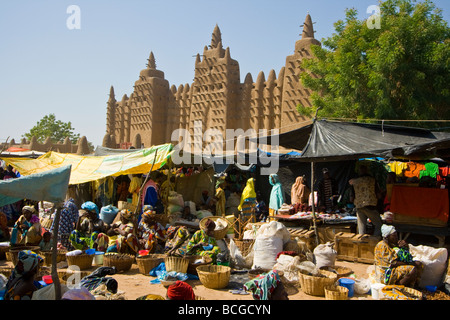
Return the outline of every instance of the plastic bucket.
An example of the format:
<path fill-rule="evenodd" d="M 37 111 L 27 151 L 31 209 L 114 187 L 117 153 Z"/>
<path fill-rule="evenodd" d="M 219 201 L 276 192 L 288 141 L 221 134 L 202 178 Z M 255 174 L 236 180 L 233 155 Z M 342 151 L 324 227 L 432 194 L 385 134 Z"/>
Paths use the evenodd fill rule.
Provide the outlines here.
<path fill-rule="evenodd" d="M 380 300 L 382 294 L 381 293 L 381 289 L 386 285 L 379 283 L 375 283 L 371 285 L 371 294 L 373 299 L 376 300 Z"/>
<path fill-rule="evenodd" d="M 101 251 L 97 251 L 95 252 L 94 263 L 97 265 L 103 265 L 104 252 Z"/>
<path fill-rule="evenodd" d="M 42 275 L 42 280 L 47 284 L 52 284 L 53 282 L 52 276 L 50 275 L 44 275 L 43 277 Z"/>
<path fill-rule="evenodd" d="M 355 280 L 347 278 L 340 278 L 338 281 L 339 285 L 348 289 L 348 298 L 353 297 L 354 293 L 354 288 Z"/>

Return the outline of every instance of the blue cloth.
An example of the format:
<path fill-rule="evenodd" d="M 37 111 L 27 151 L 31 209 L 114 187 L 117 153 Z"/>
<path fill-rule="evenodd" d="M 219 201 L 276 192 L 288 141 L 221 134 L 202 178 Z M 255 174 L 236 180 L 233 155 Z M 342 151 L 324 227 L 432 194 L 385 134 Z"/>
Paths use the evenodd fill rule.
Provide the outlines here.
<path fill-rule="evenodd" d="M 277 174 L 271 174 L 269 177 L 269 181 L 272 186 L 272 189 L 270 195 L 269 208 L 275 210 L 279 210 L 284 202 L 284 199 L 282 187 L 281 183 Z"/>
<path fill-rule="evenodd" d="M 0 180 L 0 207 L 11 204 L 23 199 L 38 201 L 60 202 L 65 200 L 69 182 L 71 170 L 71 165 L 52 170 L 20 177 L 20 178 L 5 180 Z"/>
<path fill-rule="evenodd" d="M 99 213 L 99 210 L 97 205 L 94 203 L 90 201 L 84 202 L 81 206 L 82 209 L 96 212 L 98 216 Z"/>
<path fill-rule="evenodd" d="M 192 280 L 199 280 L 198 276 L 190 274 L 177 272 L 173 271 L 167 272 L 165 267 L 165 263 L 161 262 L 158 266 L 152 269 L 149 273 L 150 276 L 157 277 L 156 279 L 150 281 L 151 284 L 157 284 L 161 283 L 161 280 L 165 280 L 169 277 L 174 278 L 178 278 L 176 279 L 181 281 Z"/>

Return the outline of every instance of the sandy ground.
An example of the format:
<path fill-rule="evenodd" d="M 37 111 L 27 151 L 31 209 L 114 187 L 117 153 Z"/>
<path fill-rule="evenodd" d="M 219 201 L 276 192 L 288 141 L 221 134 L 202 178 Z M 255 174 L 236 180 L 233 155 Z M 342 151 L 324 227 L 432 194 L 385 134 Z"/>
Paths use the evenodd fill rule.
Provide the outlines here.
<path fill-rule="evenodd" d="M 129 271 L 122 273 L 118 273 L 112 276 L 118 281 L 118 286 L 119 292 L 122 292 L 126 300 L 136 300 L 136 298 L 149 294 L 155 294 L 165 296 L 167 288 L 160 284 L 153 284 L 149 282 L 156 278 L 141 274 L 136 263 L 134 263 Z M 199 280 L 189 280 L 187 281 L 193 288 L 196 295 L 201 297 L 206 300 L 254 300 L 250 294 L 245 295 L 229 293 L 229 290 L 239 287 L 239 284 L 246 279 L 247 275 L 245 274 L 237 274 L 233 275 L 227 288 L 216 290 L 204 287 Z M 347 267 L 352 269 L 357 279 L 364 279 L 368 278 L 367 269 L 370 265 L 366 264 L 343 261 L 337 261 L 335 265 Z M 319 297 L 306 294 L 300 290 L 292 288 L 288 290 L 289 300 L 325 300 L 325 297 Z M 356 295 L 349 300 L 372 300 L 370 294 L 360 296 Z M 11 267 L 12 263 L 5 260 L 0 260 L 0 267 Z M 98 267 L 94 266 L 86 271 L 93 271 Z M 64 268 L 64 261 L 58 265 Z"/>

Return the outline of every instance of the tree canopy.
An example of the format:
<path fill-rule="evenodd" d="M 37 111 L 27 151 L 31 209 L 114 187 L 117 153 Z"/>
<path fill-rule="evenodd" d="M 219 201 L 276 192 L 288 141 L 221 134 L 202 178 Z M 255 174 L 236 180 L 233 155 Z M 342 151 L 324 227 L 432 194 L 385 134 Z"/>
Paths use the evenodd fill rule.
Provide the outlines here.
<path fill-rule="evenodd" d="M 49 136 L 53 143 L 63 142 L 67 136 L 71 141 L 72 143 L 76 143 L 80 139 L 80 134 L 75 134 L 70 121 L 69 122 L 65 122 L 56 119 L 55 114 L 50 114 L 45 116 L 40 120 L 37 123 L 29 132 L 23 135 L 26 139 L 30 140 L 32 136 L 35 136 L 38 142 L 43 143 Z"/>
<path fill-rule="evenodd" d="M 306 71 L 299 76 L 304 86 L 312 90 L 311 100 L 314 108 L 298 106 L 299 113 L 310 116 L 320 106 L 319 117 L 362 119 L 384 119 L 413 120 L 450 119 L 450 28 L 442 16 L 442 10 L 438 8 L 430 1 L 417 2 L 413 0 L 388 0 L 380 3 L 379 29 L 366 20 L 358 20 L 356 9 L 347 9 L 345 21 L 341 19 L 334 24 L 335 32 L 332 36 L 322 41 L 322 46 L 313 46 L 314 58 L 303 60 L 301 67 Z"/>

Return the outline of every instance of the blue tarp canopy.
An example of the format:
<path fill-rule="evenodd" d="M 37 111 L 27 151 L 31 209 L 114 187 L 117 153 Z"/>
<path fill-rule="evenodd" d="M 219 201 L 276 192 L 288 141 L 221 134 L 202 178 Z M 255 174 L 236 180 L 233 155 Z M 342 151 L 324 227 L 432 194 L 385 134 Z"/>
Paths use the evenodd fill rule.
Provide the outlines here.
<path fill-rule="evenodd" d="M 6 205 L 17 202 L 22 199 L 27 199 L 37 201 L 42 201 L 57 202 L 65 200 L 69 182 L 71 170 L 71 165 L 66 166 L 51 170 L 26 176 L 22 176 L 18 178 L 0 181 L 0 207 Z"/>

